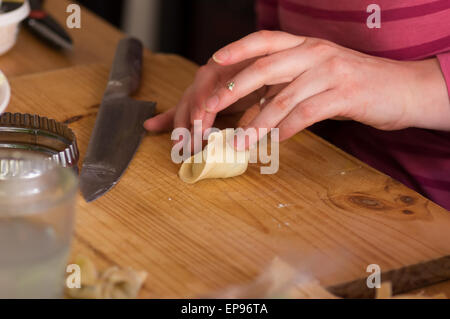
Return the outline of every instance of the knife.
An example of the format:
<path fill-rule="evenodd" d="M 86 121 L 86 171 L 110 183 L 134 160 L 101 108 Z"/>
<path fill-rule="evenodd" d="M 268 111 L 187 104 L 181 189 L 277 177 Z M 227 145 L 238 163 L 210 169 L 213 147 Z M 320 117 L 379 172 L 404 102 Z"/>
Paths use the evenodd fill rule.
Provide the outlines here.
<path fill-rule="evenodd" d="M 96 120 L 82 167 L 80 178 L 80 190 L 87 203 L 93 201 L 108 191 L 117 183 L 132 159 L 145 133 L 143 126 L 144 121 L 155 114 L 156 103 L 132 100 L 129 96 L 139 88 L 141 71 L 143 47 L 141 41 L 131 38 L 127 38 L 120 41 L 117 49 L 108 83 Z"/>
<path fill-rule="evenodd" d="M 29 0 L 31 11 L 27 19 L 25 19 L 24 24 L 34 35 L 56 49 L 61 49 L 72 50 L 73 43 L 71 38 L 63 27 L 53 18 L 43 10 L 42 5 L 42 0 Z"/>

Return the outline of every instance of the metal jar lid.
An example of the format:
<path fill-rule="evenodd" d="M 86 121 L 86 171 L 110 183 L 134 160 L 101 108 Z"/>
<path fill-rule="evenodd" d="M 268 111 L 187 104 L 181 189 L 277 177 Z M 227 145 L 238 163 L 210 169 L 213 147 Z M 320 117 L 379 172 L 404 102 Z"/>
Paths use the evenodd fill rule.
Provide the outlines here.
<path fill-rule="evenodd" d="M 72 167 L 77 168 L 77 164 L 79 157 L 79 153 L 75 135 L 71 129 L 66 125 L 57 121 L 36 115 L 16 113 L 3 113 L 0 117 L 0 149 L 17 149 L 46 154 L 53 161 L 65 167 Z"/>

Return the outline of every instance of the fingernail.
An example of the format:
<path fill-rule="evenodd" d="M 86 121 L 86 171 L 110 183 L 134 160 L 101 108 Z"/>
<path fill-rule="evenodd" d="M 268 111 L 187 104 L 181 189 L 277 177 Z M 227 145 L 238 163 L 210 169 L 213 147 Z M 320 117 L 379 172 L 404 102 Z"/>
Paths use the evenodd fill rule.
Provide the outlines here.
<path fill-rule="evenodd" d="M 241 130 L 237 132 L 235 136 L 236 136 L 235 149 L 238 151 L 244 151 L 246 148 L 246 134 L 242 131 Z"/>
<path fill-rule="evenodd" d="M 219 97 L 216 95 L 214 95 L 206 100 L 205 107 L 206 105 L 206 110 L 211 112 L 214 111 L 219 103 Z"/>
<path fill-rule="evenodd" d="M 226 49 L 222 49 L 224 50 L 220 50 L 213 55 L 213 60 L 218 63 L 222 63 L 226 61 L 229 57 L 229 51 Z"/>

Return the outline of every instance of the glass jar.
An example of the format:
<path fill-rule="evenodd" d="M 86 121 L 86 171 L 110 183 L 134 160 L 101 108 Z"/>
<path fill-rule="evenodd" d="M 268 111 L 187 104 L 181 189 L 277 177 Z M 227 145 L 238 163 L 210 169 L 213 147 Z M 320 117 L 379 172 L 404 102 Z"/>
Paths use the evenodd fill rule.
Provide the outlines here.
<path fill-rule="evenodd" d="M 61 298 L 64 290 L 66 265 L 73 233 L 76 195 L 78 183 L 77 177 L 72 168 L 64 168 L 50 161 L 46 155 L 30 151 L 22 151 L 4 149 L 0 151 L 0 298 Z"/>

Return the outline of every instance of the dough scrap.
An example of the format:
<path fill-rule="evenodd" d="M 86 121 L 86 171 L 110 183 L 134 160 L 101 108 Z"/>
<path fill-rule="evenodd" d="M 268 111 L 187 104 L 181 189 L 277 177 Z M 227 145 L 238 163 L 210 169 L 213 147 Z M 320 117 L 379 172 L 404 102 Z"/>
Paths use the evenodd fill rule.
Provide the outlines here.
<path fill-rule="evenodd" d="M 136 271 L 130 268 L 126 268 L 124 269 L 114 266 L 107 269 L 102 272 L 97 271 L 96 267 L 90 259 L 80 255 L 76 257 L 74 262 L 80 267 L 81 275 L 81 288 L 68 288 L 66 285 L 66 293 L 68 297 L 76 299 L 115 299 L 136 298 L 147 277 L 147 273 L 144 271 Z"/>
<path fill-rule="evenodd" d="M 247 170 L 249 158 L 249 151 L 237 151 L 228 143 L 234 139 L 234 129 L 227 129 L 219 132 L 214 132 L 209 135 L 207 145 L 202 152 L 198 153 L 184 161 L 179 171 L 179 176 L 184 182 L 192 184 L 204 179 L 215 178 L 225 178 L 234 177 L 242 174 Z"/>

